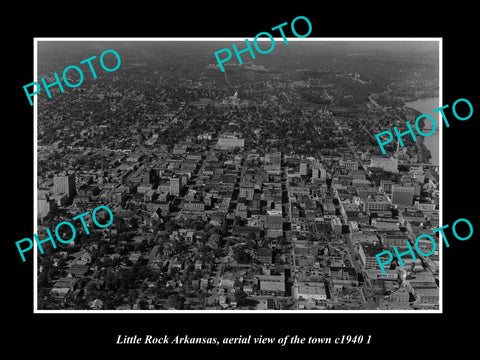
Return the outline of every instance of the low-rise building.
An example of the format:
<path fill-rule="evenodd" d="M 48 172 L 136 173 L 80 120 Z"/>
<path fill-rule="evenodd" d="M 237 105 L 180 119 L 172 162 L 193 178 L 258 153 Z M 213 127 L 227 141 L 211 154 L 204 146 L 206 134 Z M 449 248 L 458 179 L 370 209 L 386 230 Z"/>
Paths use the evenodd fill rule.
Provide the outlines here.
<path fill-rule="evenodd" d="M 272 262 L 272 249 L 263 247 L 264 248 L 259 248 L 257 251 L 257 256 L 258 260 L 264 264 L 271 264 Z"/>
<path fill-rule="evenodd" d="M 285 296 L 285 289 L 286 291 L 285 282 L 285 278 L 284 274 L 282 275 L 257 275 L 258 282 L 258 286 L 260 295 L 283 296 Z"/>
<path fill-rule="evenodd" d="M 410 294 L 408 290 L 404 287 L 400 287 L 400 288 L 392 293 L 389 298 L 390 298 L 391 301 L 401 303 L 407 303 L 409 302 Z"/>
<path fill-rule="evenodd" d="M 417 289 L 415 293 L 416 303 L 422 304 L 437 305 L 439 301 L 439 290 L 437 289 Z"/>

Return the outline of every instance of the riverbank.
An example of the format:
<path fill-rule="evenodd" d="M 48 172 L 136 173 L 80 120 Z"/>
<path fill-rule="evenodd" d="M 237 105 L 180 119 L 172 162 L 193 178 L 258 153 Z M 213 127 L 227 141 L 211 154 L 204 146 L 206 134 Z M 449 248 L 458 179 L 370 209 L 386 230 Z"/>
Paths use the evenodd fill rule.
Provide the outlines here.
<path fill-rule="evenodd" d="M 415 145 L 417 148 L 418 157 L 417 161 L 420 163 L 428 163 L 434 165 L 439 166 L 439 133 L 437 128 L 435 132 L 427 137 L 422 136 L 416 133 L 415 135 L 416 139 Z M 403 98 L 403 108 L 405 115 L 407 121 L 414 127 L 416 118 L 423 114 L 432 114 L 433 110 L 439 107 L 438 97 L 431 96 L 424 98 L 416 98 L 412 97 L 407 100 Z M 379 104 L 375 100 L 376 95 L 387 94 L 392 92 L 389 84 L 384 92 L 370 94 L 368 98 L 370 102 L 375 108 L 385 110 L 385 107 Z M 425 122 L 425 118 L 421 118 L 418 124 L 423 133 L 429 133 L 431 129 L 429 122 Z M 434 114 L 435 121 L 439 125 L 438 114 Z"/>
<path fill-rule="evenodd" d="M 418 157 L 417 162 L 422 163 L 431 163 L 430 161 L 432 157 L 430 150 L 425 146 L 425 137 L 415 134 L 417 141 L 415 142 L 418 152 Z M 421 113 L 414 109 L 407 107 L 407 108 L 413 115 L 413 121 L 409 121 L 413 128 L 414 126 L 414 122 L 417 117 L 421 115 Z M 419 126 L 423 132 L 428 131 L 425 128 L 425 123 L 423 117 L 419 122 Z M 407 117 L 408 119 L 408 114 Z"/>
<path fill-rule="evenodd" d="M 439 166 L 440 153 L 439 142 L 439 128 L 437 127 L 436 131 L 431 135 L 427 137 L 416 135 L 417 141 L 417 146 L 425 161 L 434 165 Z M 422 114 L 432 114 L 438 126 L 439 122 L 439 117 L 438 113 L 434 114 L 431 112 L 435 109 L 439 107 L 439 101 L 438 97 L 429 97 L 425 98 L 420 98 L 413 101 L 404 102 L 404 108 L 408 110 L 413 115 L 413 119 L 408 119 L 413 126 L 416 118 Z M 432 128 L 429 121 L 425 122 L 425 118 L 422 118 L 419 122 L 420 127 L 424 133 L 428 133 Z"/>

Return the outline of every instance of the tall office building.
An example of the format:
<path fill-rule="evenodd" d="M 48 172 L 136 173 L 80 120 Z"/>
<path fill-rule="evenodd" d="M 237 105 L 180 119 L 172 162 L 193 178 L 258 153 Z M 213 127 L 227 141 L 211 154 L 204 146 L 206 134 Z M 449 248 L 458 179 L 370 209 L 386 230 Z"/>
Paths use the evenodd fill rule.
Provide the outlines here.
<path fill-rule="evenodd" d="M 300 163 L 300 175 L 305 176 L 307 175 L 307 163 L 302 163 L 304 162 Z"/>
<path fill-rule="evenodd" d="M 48 193 L 45 193 L 41 191 L 38 192 L 37 209 L 38 209 L 37 213 L 37 217 L 43 217 L 56 210 L 57 208 L 56 204 L 55 199 L 50 199 L 48 195 Z"/>
<path fill-rule="evenodd" d="M 407 205 L 412 205 L 413 203 L 414 191 L 414 187 L 412 186 L 405 186 L 393 185 L 392 188 L 392 203 L 396 204 Z"/>
<path fill-rule="evenodd" d="M 324 166 L 321 163 L 317 162 L 312 168 L 312 178 L 313 180 L 317 179 L 324 180 L 326 179 L 326 170 Z"/>
<path fill-rule="evenodd" d="M 147 185 L 147 186 L 157 182 L 157 178 L 158 178 L 156 169 L 148 169 L 143 175 L 142 185 Z"/>
<path fill-rule="evenodd" d="M 143 179 L 142 184 L 145 185 L 151 185 L 151 181 L 150 172 L 145 172 L 143 175 Z"/>
<path fill-rule="evenodd" d="M 54 193 L 55 195 L 64 194 L 68 195 L 71 199 L 76 193 L 75 184 L 75 177 L 74 173 L 69 175 L 61 176 L 55 176 L 54 179 Z"/>
<path fill-rule="evenodd" d="M 180 177 L 174 177 L 170 178 L 170 194 L 172 195 L 179 196 L 181 191 L 183 187 L 182 182 L 182 178 Z"/>
<path fill-rule="evenodd" d="M 390 180 L 381 179 L 380 182 L 380 187 L 384 189 L 382 190 L 386 193 L 390 194 L 392 191 L 392 190 L 394 183 Z"/>

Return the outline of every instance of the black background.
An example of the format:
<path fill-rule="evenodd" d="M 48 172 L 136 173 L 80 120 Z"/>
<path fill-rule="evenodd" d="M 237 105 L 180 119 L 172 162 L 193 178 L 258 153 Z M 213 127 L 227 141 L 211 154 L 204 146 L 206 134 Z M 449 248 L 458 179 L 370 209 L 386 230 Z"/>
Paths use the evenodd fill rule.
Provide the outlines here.
<path fill-rule="evenodd" d="M 273 5 L 266 11 L 242 2 L 204 3 L 193 7 L 185 2 L 175 9 L 161 4 L 136 2 L 131 4 L 111 3 L 103 8 L 98 5 L 78 4 L 72 7 L 36 6 L 16 11 L 6 11 L 14 23 L 2 23 L 4 44 L 3 61 L 3 162 L 2 191 L 4 228 L 2 246 L 4 263 L 2 276 L 3 326 L 7 332 L 3 343 L 19 352 L 34 350 L 34 356 L 42 357 L 70 356 L 77 353 L 86 357 L 108 354 L 130 356 L 149 352 L 158 357 L 168 354 L 180 356 L 185 352 L 212 357 L 240 354 L 255 357 L 259 353 L 290 356 L 309 353 L 315 357 L 348 353 L 353 355 L 388 356 L 398 354 L 403 357 L 439 354 L 448 349 L 460 350 L 462 354 L 474 347 L 477 304 L 475 293 L 478 282 L 474 268 L 476 262 L 480 229 L 477 212 L 473 210 L 478 200 L 476 136 L 476 124 L 480 110 L 478 96 L 474 91 L 474 83 L 479 78 L 474 66 L 478 61 L 474 31 L 478 22 L 474 17 L 475 9 L 459 2 L 445 6 L 422 8 L 416 3 L 383 3 L 377 6 L 372 3 L 357 2 L 353 6 L 344 1 L 334 6 L 322 4 L 295 6 L 289 3 Z M 474 106 L 474 114 L 469 120 L 461 122 L 450 116 L 450 128 L 443 128 L 443 224 L 451 224 L 459 218 L 467 218 L 474 224 L 474 236 L 465 242 L 449 238 L 451 247 L 443 250 L 444 314 L 436 314 L 156 314 L 33 314 L 33 259 L 30 253 L 22 264 L 14 242 L 33 235 L 33 109 L 26 99 L 22 86 L 33 81 L 33 37 L 249 37 L 301 15 L 308 17 L 314 29 L 309 37 L 443 37 L 443 104 L 451 104 L 459 98 L 468 98 Z M 181 335 L 212 337 L 248 335 L 270 337 L 289 335 L 328 337 L 347 335 L 372 335 L 371 345 L 290 345 L 286 347 L 275 345 L 187 345 L 115 345 L 117 335 L 141 335 L 150 334 L 159 337 Z"/>

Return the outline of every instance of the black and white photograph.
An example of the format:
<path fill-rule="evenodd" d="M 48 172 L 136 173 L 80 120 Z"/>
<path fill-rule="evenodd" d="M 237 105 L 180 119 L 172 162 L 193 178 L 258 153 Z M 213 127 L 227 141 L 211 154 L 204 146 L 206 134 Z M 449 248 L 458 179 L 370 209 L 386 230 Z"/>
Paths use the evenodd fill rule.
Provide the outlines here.
<path fill-rule="evenodd" d="M 211 59 L 215 51 L 231 47 L 231 43 L 206 39 L 195 41 L 91 41 L 38 41 L 38 78 L 42 77 L 43 91 L 37 95 L 37 238 L 42 240 L 55 233 L 56 249 L 50 241 L 42 243 L 43 254 L 37 250 L 37 310 L 41 310 L 230 311 L 285 311 L 438 310 L 440 305 L 440 269 L 438 237 L 414 242 L 417 237 L 439 227 L 440 143 L 441 122 L 415 118 L 440 107 L 440 39 L 330 39 L 289 40 L 288 45 L 276 37 L 273 52 L 252 58 L 249 52 L 239 54 L 243 64 L 233 60 L 221 66 Z M 374 135 L 395 126 L 405 132 L 407 121 L 416 126 L 416 132 L 378 141 Z M 412 252 L 389 262 L 376 254 L 408 251 L 408 241 L 427 257 Z M 97 227 L 92 214 L 99 205 L 112 210 L 94 212 L 109 227 Z M 63 79 L 63 93 L 53 74 L 63 71 Z M 84 61 L 96 54 L 91 72 Z M 258 42 L 258 47 L 268 48 L 270 40 Z M 235 39 L 236 49 L 248 46 Z M 72 218 L 87 212 L 82 221 Z"/>

